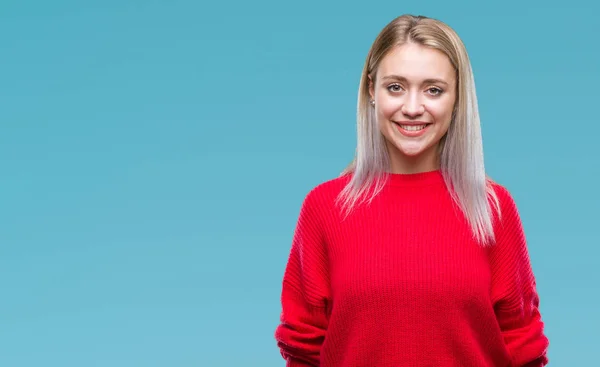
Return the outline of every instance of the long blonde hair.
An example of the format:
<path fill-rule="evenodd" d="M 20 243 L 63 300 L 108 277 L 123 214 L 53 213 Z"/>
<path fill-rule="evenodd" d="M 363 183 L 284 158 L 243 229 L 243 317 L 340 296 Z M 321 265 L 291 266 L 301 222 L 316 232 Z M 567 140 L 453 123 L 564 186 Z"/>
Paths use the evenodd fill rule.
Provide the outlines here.
<path fill-rule="evenodd" d="M 369 78 L 375 80 L 378 67 L 382 59 L 392 48 L 410 42 L 441 51 L 449 58 L 456 71 L 457 85 L 457 98 L 454 109 L 452 120 L 447 133 L 440 142 L 440 168 L 447 186 L 454 200 L 460 207 L 470 225 L 474 237 L 480 244 L 487 245 L 494 241 L 493 220 L 490 198 L 499 214 L 498 199 L 485 172 L 481 131 L 474 79 L 470 61 L 464 44 L 454 30 L 441 21 L 423 16 L 415 16 L 406 14 L 395 18 L 380 32 L 370 49 L 362 72 L 359 88 L 357 110 L 357 145 L 354 159 L 341 175 L 352 173 L 351 178 L 338 197 L 347 214 L 361 201 L 369 201 L 378 194 L 385 184 L 386 172 L 390 171 L 390 161 L 384 138 L 377 126 L 375 113 L 369 105 Z"/>

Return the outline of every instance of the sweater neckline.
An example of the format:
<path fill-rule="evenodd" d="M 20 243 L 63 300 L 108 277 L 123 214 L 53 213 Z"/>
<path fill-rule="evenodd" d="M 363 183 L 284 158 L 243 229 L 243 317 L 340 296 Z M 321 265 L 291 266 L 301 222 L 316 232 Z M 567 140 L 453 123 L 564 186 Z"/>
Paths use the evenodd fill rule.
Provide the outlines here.
<path fill-rule="evenodd" d="M 388 172 L 385 175 L 388 184 L 394 186 L 416 186 L 445 184 L 444 178 L 441 169 L 434 170 L 416 173 L 392 173 Z"/>

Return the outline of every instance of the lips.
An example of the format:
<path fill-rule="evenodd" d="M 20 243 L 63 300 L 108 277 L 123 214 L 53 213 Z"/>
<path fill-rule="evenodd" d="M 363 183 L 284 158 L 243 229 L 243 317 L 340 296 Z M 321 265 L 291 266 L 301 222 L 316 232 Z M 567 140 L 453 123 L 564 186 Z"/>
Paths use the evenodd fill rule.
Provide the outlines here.
<path fill-rule="evenodd" d="M 398 124 L 400 127 L 406 130 L 413 131 L 419 130 L 424 128 L 428 126 L 430 124 L 414 125 L 410 125 Z"/>
<path fill-rule="evenodd" d="M 428 129 L 428 128 L 432 123 L 421 121 L 403 121 L 395 122 L 397 121 L 392 121 L 396 126 L 399 132 L 403 135 L 409 137 L 417 137 L 423 135 Z"/>
<path fill-rule="evenodd" d="M 411 126 L 430 125 L 431 123 L 424 121 L 391 121 L 394 123 L 399 125 L 410 126 Z"/>

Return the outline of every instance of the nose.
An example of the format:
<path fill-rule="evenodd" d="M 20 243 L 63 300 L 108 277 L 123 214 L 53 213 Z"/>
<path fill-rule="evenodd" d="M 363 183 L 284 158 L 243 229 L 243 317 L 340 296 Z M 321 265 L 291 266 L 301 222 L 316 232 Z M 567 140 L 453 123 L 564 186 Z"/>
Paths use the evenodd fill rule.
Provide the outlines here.
<path fill-rule="evenodd" d="M 413 92 L 408 94 L 401 108 L 401 112 L 405 115 L 411 117 L 416 117 L 423 114 L 425 111 L 424 105 L 420 99 L 420 95 L 418 92 L 416 93 Z"/>

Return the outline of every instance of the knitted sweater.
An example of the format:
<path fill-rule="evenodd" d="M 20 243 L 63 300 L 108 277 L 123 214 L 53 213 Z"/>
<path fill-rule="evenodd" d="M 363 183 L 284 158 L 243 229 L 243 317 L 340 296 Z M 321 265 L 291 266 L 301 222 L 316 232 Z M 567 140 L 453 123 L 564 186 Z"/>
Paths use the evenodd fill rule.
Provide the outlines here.
<path fill-rule="evenodd" d="M 288 367 L 310 366 L 331 367 L 389 367 L 408 366 L 454 367 L 543 366 L 548 363 L 547 350 L 549 344 L 539 310 L 539 299 L 521 221 L 515 203 L 506 188 L 493 182 L 501 207 L 500 215 L 494 214 L 495 245 L 483 247 L 474 241 L 469 224 L 450 196 L 440 170 L 414 174 L 391 174 L 385 187 L 370 204 L 359 205 L 346 219 L 334 201 L 348 180 L 348 175 L 320 183 L 306 195 L 301 208 L 282 282 L 280 322 L 274 336 Z"/>

